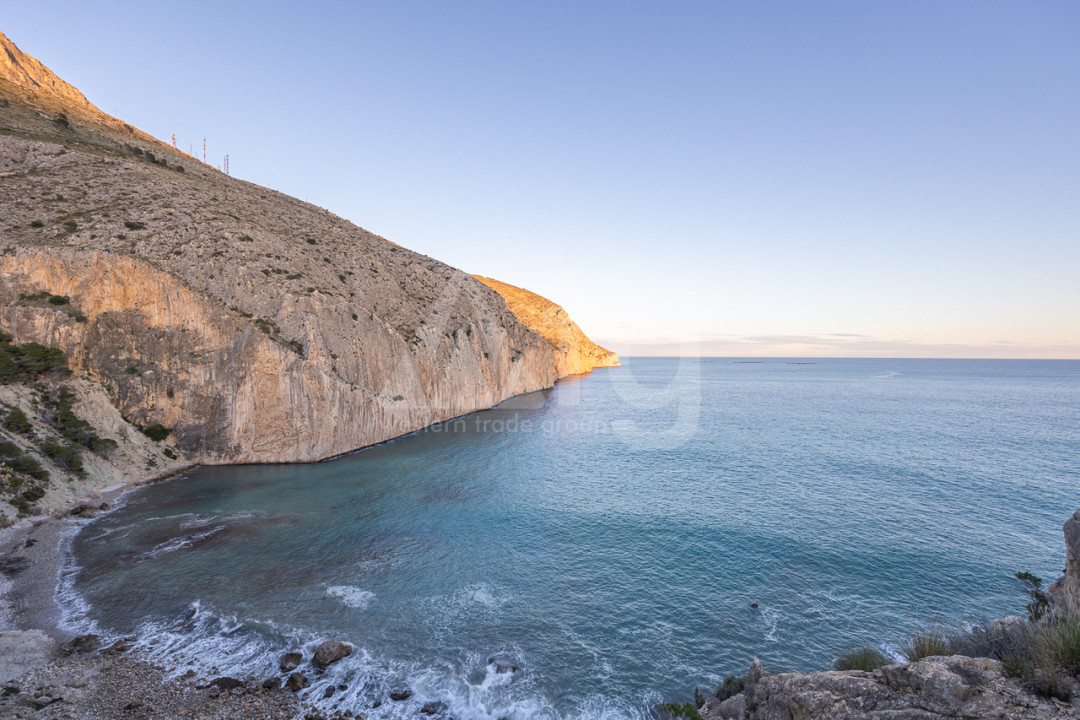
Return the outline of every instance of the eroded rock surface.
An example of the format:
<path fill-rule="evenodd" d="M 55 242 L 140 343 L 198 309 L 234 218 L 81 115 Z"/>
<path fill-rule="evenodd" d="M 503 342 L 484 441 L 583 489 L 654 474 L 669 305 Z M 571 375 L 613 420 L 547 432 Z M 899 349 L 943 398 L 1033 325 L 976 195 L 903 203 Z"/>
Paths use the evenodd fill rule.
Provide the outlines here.
<path fill-rule="evenodd" d="M 1049 590 L 1051 604 L 1055 611 L 1070 614 L 1080 614 L 1080 508 L 1063 526 L 1066 548 L 1066 565 L 1064 575 L 1052 584 Z"/>
<path fill-rule="evenodd" d="M 562 307 L 547 299 L 529 291 L 489 278 L 478 275 L 474 277 L 500 294 L 519 321 L 542 336 L 553 347 L 558 377 L 587 373 L 596 368 L 620 366 L 618 355 L 593 343 L 570 317 Z"/>
<path fill-rule="evenodd" d="M 782 674 L 763 677 L 743 693 L 722 702 L 713 697 L 699 710 L 705 720 L 901 720 L 938 720 L 968 718 L 1022 718 L 1039 719 L 1080 717 L 1080 707 L 1033 695 L 1017 681 L 1003 676 L 996 660 L 953 656 L 927 658 L 908 665 L 890 665 L 873 672 L 845 671 Z"/>

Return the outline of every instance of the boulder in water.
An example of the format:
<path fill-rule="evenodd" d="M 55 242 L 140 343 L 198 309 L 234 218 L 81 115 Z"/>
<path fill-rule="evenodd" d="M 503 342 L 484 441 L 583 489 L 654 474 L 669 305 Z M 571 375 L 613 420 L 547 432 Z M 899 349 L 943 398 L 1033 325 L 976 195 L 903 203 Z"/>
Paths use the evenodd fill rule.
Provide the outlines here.
<path fill-rule="evenodd" d="M 301 653 L 295 652 L 289 652 L 284 655 L 279 666 L 282 673 L 283 672 L 291 672 L 297 668 L 301 663 L 303 659 Z"/>
<path fill-rule="evenodd" d="M 327 640 L 318 647 L 311 662 L 313 666 L 322 669 L 339 660 L 350 655 L 353 651 L 353 647 L 349 644 L 334 640 Z"/>
<path fill-rule="evenodd" d="M 410 689 L 406 689 L 398 692 L 390 692 L 390 699 L 394 701 L 404 701 L 411 697 L 412 693 Z"/>
<path fill-rule="evenodd" d="M 308 686 L 310 684 L 307 678 L 302 673 L 294 672 L 289 675 L 284 687 L 293 692 L 297 692 Z"/>

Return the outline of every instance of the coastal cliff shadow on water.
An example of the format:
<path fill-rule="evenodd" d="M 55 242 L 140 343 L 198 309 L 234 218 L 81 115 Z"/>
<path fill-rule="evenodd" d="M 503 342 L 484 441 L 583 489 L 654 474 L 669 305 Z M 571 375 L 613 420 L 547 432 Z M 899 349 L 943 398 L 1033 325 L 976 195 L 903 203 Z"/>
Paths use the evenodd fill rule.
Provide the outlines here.
<path fill-rule="evenodd" d="M 1053 374 L 1016 364 L 841 361 L 809 365 L 702 363 L 694 379 L 677 380 L 673 361 L 630 359 L 631 374 L 599 373 L 327 463 L 203 468 L 180 480 L 139 489 L 73 538 L 64 589 L 70 626 L 117 636 L 138 634 L 144 647 L 180 671 L 191 666 L 203 674 L 276 675 L 283 652 L 299 649 L 308 660 L 319 642 L 332 637 L 354 644 L 357 652 L 311 677 L 304 696 L 329 708 L 361 710 L 370 717 L 413 717 L 426 702 L 443 703 L 452 717 L 646 717 L 654 704 L 743 669 L 754 655 L 773 668 L 818 669 L 851 645 L 898 645 L 911 629 L 932 619 L 953 624 L 1018 611 L 1024 602 L 1011 573 L 1026 568 L 1051 577 L 1060 566 L 1059 518 L 1071 513 L 1080 481 L 1070 460 L 1069 428 L 1076 428 L 1080 403 L 1072 366 Z M 679 384 L 702 404 L 697 426 L 677 452 L 642 448 L 610 428 L 619 421 L 667 428 L 679 411 L 669 405 L 650 412 L 623 399 L 641 384 L 679 396 Z M 981 507 L 978 523 L 965 508 Z M 408 688 L 408 700 L 389 699 Z"/>

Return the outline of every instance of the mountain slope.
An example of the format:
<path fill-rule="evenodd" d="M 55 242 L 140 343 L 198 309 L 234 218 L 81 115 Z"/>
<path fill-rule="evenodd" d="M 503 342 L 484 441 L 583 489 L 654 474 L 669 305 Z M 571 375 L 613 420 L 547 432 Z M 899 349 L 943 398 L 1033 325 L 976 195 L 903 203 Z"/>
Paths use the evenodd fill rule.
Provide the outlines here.
<path fill-rule="evenodd" d="M 319 208 L 223 174 L 100 112 L 76 91 L 0 35 L 0 326 L 19 342 L 34 341 L 64 349 L 76 371 L 102 383 L 125 418 L 141 426 L 159 423 L 171 429 L 186 460 L 205 463 L 318 460 L 412 431 L 438 421 L 494 405 L 510 396 L 551 386 L 560 374 L 551 345 L 517 319 L 499 294 L 463 272 L 393 244 Z M 61 306 L 42 300 L 49 294 L 70 298 Z"/>
<path fill-rule="evenodd" d="M 556 368 L 559 377 L 587 373 L 596 368 L 621 366 L 618 355 L 593 343 L 569 316 L 562 307 L 543 297 L 524 289 L 486 277 L 473 275 L 477 279 L 500 294 L 519 321 L 542 336 L 552 347 L 555 353 Z"/>

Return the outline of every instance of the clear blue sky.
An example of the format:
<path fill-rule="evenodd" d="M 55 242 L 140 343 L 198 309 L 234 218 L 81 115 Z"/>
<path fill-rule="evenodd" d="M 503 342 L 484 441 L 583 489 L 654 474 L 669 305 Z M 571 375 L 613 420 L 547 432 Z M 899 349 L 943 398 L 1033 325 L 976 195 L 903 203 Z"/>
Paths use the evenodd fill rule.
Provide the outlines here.
<path fill-rule="evenodd" d="M 230 154 L 232 174 L 316 203 L 382 236 L 460 268 L 532 289 L 564 305 L 589 334 L 627 354 L 1080 356 L 1080 3 L 1074 2 L 625 2 L 88 3 L 38 1 L 5 8 L 0 31 L 84 92 L 98 107 L 183 148 L 208 138 L 210 160 Z"/>

